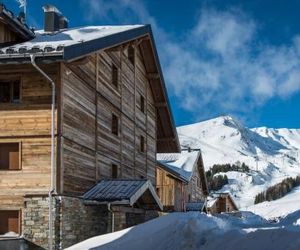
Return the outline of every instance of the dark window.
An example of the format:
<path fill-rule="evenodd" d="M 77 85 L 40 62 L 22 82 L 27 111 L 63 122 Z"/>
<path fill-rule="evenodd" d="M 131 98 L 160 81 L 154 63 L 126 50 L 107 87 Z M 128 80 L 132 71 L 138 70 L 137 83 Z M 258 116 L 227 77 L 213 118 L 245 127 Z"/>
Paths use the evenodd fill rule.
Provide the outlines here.
<path fill-rule="evenodd" d="M 19 147 L 19 143 L 0 143 L 0 170 L 19 170 L 20 168 L 20 158 Z"/>
<path fill-rule="evenodd" d="M 111 129 L 112 133 L 118 136 L 119 127 L 118 122 L 118 117 L 114 114 L 112 114 L 112 124 Z"/>
<path fill-rule="evenodd" d="M 0 210 L 0 235 L 3 235 L 9 232 L 13 232 L 17 234 L 20 234 L 20 211 L 7 210 Z"/>
<path fill-rule="evenodd" d="M 112 84 L 116 87 L 118 87 L 118 82 L 119 76 L 118 69 L 113 63 L 112 68 Z"/>
<path fill-rule="evenodd" d="M 145 152 L 145 138 L 142 136 L 140 136 L 140 150 L 141 152 Z"/>
<path fill-rule="evenodd" d="M 131 44 L 128 48 L 128 58 L 130 62 L 134 65 L 135 63 L 135 50 L 133 46 Z"/>
<path fill-rule="evenodd" d="M 141 94 L 140 99 L 140 107 L 142 112 L 145 113 L 145 99 Z"/>
<path fill-rule="evenodd" d="M 118 178 L 118 166 L 116 164 L 112 164 L 112 168 L 111 175 L 112 179 L 114 179 Z"/>
<path fill-rule="evenodd" d="M 11 81 L 1 81 L 0 79 L 0 103 L 15 103 L 20 101 L 20 82 L 19 80 Z"/>
<path fill-rule="evenodd" d="M 191 202 L 191 194 L 188 194 L 188 202 Z"/>

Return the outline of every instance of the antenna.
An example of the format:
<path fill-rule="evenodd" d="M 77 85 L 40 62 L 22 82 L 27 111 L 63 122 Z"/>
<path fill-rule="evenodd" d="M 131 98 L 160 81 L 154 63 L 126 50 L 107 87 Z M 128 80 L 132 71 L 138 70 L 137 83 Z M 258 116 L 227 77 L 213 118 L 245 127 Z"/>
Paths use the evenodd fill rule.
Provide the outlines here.
<path fill-rule="evenodd" d="M 27 12 L 27 0 L 16 0 L 19 4 L 19 6 L 21 9 L 22 7 L 25 15 L 25 19 L 26 18 Z"/>

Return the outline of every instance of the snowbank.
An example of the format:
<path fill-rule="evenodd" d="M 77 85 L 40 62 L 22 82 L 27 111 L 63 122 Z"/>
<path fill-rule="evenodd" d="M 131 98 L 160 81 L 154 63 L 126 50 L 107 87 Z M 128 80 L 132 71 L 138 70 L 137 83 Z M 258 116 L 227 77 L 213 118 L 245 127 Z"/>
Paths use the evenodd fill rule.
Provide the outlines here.
<path fill-rule="evenodd" d="M 111 249 L 150 250 L 154 249 L 157 250 L 198 249 L 213 250 L 217 249 L 228 250 L 240 249 L 247 250 L 253 249 L 296 250 L 300 250 L 300 239 L 299 235 L 300 231 L 300 211 L 292 214 L 276 224 L 268 222 L 259 216 L 249 212 L 242 212 L 242 218 L 231 215 L 221 215 L 216 217 L 196 212 L 191 212 L 187 213 L 173 213 L 134 227 L 113 233 L 95 237 L 68 248 L 69 250 L 100 249 Z"/>

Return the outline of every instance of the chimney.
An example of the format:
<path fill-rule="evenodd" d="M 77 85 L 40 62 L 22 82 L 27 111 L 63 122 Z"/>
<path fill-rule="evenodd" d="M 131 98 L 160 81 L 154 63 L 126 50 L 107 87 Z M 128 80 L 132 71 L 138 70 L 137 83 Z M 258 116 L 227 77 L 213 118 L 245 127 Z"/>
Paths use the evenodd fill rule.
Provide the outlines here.
<path fill-rule="evenodd" d="M 64 29 L 68 28 L 68 21 L 56 7 L 52 5 L 45 5 L 43 8 L 45 14 L 44 21 L 44 31 L 47 32 L 55 32 L 61 30 L 59 29 Z"/>

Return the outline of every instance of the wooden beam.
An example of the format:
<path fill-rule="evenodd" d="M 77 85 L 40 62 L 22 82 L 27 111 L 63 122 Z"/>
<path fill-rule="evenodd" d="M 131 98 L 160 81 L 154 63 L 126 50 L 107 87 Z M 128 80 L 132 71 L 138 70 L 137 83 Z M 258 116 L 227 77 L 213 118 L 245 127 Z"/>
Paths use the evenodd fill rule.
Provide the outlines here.
<path fill-rule="evenodd" d="M 158 108 L 166 108 L 167 107 L 167 103 L 165 102 L 157 102 L 156 104 L 155 102 L 155 107 Z"/>
<path fill-rule="evenodd" d="M 129 213 L 142 214 L 146 212 L 142 209 L 130 207 L 120 206 L 112 206 L 111 208 L 113 212 L 118 212 Z"/>
<path fill-rule="evenodd" d="M 155 72 L 151 72 L 153 73 L 147 73 L 147 76 L 148 80 L 155 80 L 160 79 L 160 77 L 159 73 Z"/>

